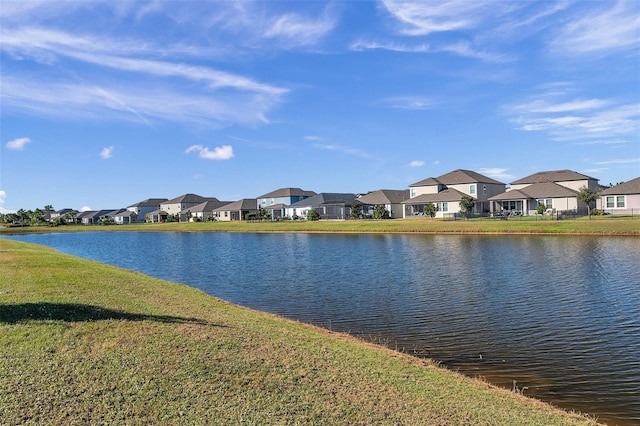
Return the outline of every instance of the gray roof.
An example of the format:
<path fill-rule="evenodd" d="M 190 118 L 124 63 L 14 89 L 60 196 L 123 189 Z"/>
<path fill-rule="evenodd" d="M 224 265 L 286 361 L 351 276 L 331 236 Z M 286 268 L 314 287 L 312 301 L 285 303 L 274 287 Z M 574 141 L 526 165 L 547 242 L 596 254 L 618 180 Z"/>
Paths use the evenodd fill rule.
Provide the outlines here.
<path fill-rule="evenodd" d="M 446 185 L 454 185 L 470 183 L 480 183 L 501 184 L 505 184 L 499 181 L 470 170 L 458 169 L 435 178 L 428 178 L 410 185 L 410 187 L 421 186 Z"/>
<path fill-rule="evenodd" d="M 207 201 L 217 201 L 217 199 L 213 197 L 204 197 L 194 194 L 187 193 L 187 194 L 182 195 L 173 199 L 159 203 L 162 204 L 167 204 L 188 203 L 201 203 Z"/>
<path fill-rule="evenodd" d="M 220 207 L 229 203 L 228 201 L 220 201 L 216 199 L 215 201 L 205 201 L 194 206 L 184 210 L 182 213 L 186 213 L 191 212 L 191 213 L 200 212 L 211 212 L 219 207 Z"/>
<path fill-rule="evenodd" d="M 409 190 L 376 190 L 378 191 L 371 192 L 358 198 L 361 203 L 369 205 L 388 204 L 398 204 L 410 198 L 409 194 Z"/>
<path fill-rule="evenodd" d="M 321 193 L 312 197 L 301 200 L 287 207 L 305 207 L 316 206 L 326 204 L 351 204 L 356 198 L 356 194 L 350 193 Z"/>
<path fill-rule="evenodd" d="M 125 210 L 116 214 L 115 215 L 115 216 L 120 217 L 133 217 L 131 216 L 137 217 L 137 213 L 135 213 L 134 211 L 126 210 Z"/>
<path fill-rule="evenodd" d="M 621 195 L 640 194 L 640 176 L 631 180 L 606 189 L 602 191 L 601 195 Z"/>
<path fill-rule="evenodd" d="M 281 188 L 272 192 L 256 197 L 259 198 L 271 198 L 284 197 L 301 196 L 310 197 L 316 195 L 316 193 L 312 191 L 306 191 L 299 188 Z"/>
<path fill-rule="evenodd" d="M 258 210 L 257 203 L 257 199 L 242 199 L 237 201 L 226 204 L 215 209 L 217 211 L 234 211 L 253 210 Z"/>
<path fill-rule="evenodd" d="M 426 186 L 443 185 L 443 183 L 439 181 L 435 178 L 429 177 L 413 184 L 409 185 L 410 187 L 419 186 Z"/>
<path fill-rule="evenodd" d="M 133 204 L 127 207 L 157 207 L 162 203 L 163 203 L 169 200 L 166 198 L 150 198 L 143 201 Z"/>
<path fill-rule="evenodd" d="M 490 201 L 509 200 L 535 199 L 550 198 L 576 197 L 577 191 L 552 182 L 534 183 L 522 189 L 510 190 L 489 198 Z"/>
<path fill-rule="evenodd" d="M 468 196 L 468 195 L 454 189 L 449 188 L 444 190 L 437 193 L 429 194 L 423 194 L 406 201 L 402 204 L 418 204 L 427 203 L 446 202 L 450 202 L 461 201 L 463 196 Z"/>
<path fill-rule="evenodd" d="M 588 180 L 593 180 L 597 181 L 598 179 L 570 170 L 557 170 L 553 171 L 546 171 L 538 172 L 515 181 L 510 183 L 513 185 L 526 184 L 531 184 L 545 182 L 558 182 L 565 181 Z"/>

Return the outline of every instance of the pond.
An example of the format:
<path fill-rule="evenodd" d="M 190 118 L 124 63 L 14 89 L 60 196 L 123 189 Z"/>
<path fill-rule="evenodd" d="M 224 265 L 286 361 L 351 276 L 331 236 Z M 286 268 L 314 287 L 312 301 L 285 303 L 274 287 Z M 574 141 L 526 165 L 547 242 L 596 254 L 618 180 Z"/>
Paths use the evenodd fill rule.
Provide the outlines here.
<path fill-rule="evenodd" d="M 411 354 L 436 359 L 449 368 L 471 376 L 480 376 L 495 384 L 520 391 L 560 407 L 592 414 L 602 421 L 621 425 L 640 424 L 640 278 L 639 274 L 640 240 L 632 237 L 411 235 L 196 233 L 98 232 L 15 236 L 10 238 L 46 245 L 71 254 L 108 263 L 172 281 L 184 283 L 231 302 L 365 338 Z"/>

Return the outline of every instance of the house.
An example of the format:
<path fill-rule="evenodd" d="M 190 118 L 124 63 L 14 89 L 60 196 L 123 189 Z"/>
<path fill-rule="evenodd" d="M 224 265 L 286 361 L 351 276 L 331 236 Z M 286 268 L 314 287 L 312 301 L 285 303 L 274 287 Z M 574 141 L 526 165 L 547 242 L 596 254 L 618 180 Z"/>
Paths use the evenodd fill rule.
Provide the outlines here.
<path fill-rule="evenodd" d="M 124 224 L 129 224 L 136 223 L 138 215 L 135 211 L 126 209 L 117 213 L 113 216 L 115 224 L 121 225 Z"/>
<path fill-rule="evenodd" d="M 258 213 L 258 203 L 257 199 L 243 199 L 226 204 L 213 210 L 213 217 L 217 220 L 223 221 L 242 220 L 246 220 L 248 215 Z"/>
<path fill-rule="evenodd" d="M 615 214 L 640 212 L 640 176 L 631 180 L 606 189 L 601 192 L 601 197 L 597 202 L 597 207 L 608 213 Z"/>
<path fill-rule="evenodd" d="M 383 190 L 385 189 L 371 192 L 361 196 L 357 199 L 362 205 L 362 213 L 364 217 L 373 217 L 373 211 L 376 205 L 383 205 L 385 209 L 389 212 L 391 218 L 403 217 L 403 202 L 409 199 L 409 190 Z"/>
<path fill-rule="evenodd" d="M 180 212 L 180 221 L 187 221 L 191 222 L 196 221 L 205 221 L 214 216 L 215 209 L 230 203 L 227 201 L 220 201 L 215 199 L 213 200 L 209 200 L 188 208 Z"/>
<path fill-rule="evenodd" d="M 136 222 L 144 222 L 147 215 L 150 213 L 159 209 L 161 203 L 168 201 L 168 198 L 150 198 L 145 200 L 131 205 L 126 208 L 130 211 L 136 213 Z"/>
<path fill-rule="evenodd" d="M 52 222 L 56 220 L 64 220 L 68 223 L 74 223 L 78 213 L 77 211 L 70 208 L 65 208 L 55 211 L 50 211 L 48 220 Z"/>
<path fill-rule="evenodd" d="M 316 195 L 316 192 L 303 190 L 299 188 L 281 188 L 260 196 L 257 199 L 258 208 L 261 208 L 267 210 L 273 219 L 285 216 L 285 207 L 300 201 Z"/>
<path fill-rule="evenodd" d="M 115 215 L 125 210 L 126 209 L 102 209 L 104 210 L 93 211 L 89 211 L 81 212 L 76 218 L 79 222 L 85 225 L 91 225 L 98 224 L 102 223 L 103 219 L 108 220 L 113 219 Z"/>
<path fill-rule="evenodd" d="M 188 193 L 167 201 L 162 202 L 159 207 L 160 211 L 167 213 L 167 217 L 177 221 L 187 221 L 186 215 L 181 215 L 182 211 L 190 208 L 207 201 L 220 202 L 216 197 L 204 197 L 194 194 L 190 194 Z"/>
<path fill-rule="evenodd" d="M 410 185 L 410 198 L 404 202 L 403 217 L 409 217 L 423 214 L 424 206 L 428 203 L 434 203 L 438 210 L 436 216 L 441 217 L 458 214 L 460 210 L 459 204 L 463 196 L 470 196 L 475 200 L 474 213 L 489 213 L 492 205 L 489 201 L 489 198 L 505 191 L 506 184 L 470 170 L 458 169 L 435 178 L 431 177 Z"/>
<path fill-rule="evenodd" d="M 167 221 L 168 219 L 169 214 L 167 212 L 160 209 L 157 209 L 150 212 L 145 215 L 145 222 L 158 223 L 162 223 Z"/>
<path fill-rule="evenodd" d="M 543 204 L 546 212 L 552 213 L 556 211 L 563 211 L 576 210 L 580 208 L 586 208 L 586 205 L 577 199 L 577 192 L 584 187 L 594 190 L 598 189 L 598 179 L 569 170 L 550 171 L 538 172 L 515 181 L 511 183 L 510 188 L 506 192 L 494 196 L 489 199 L 494 204 L 491 211 L 508 212 L 514 212 L 525 215 L 536 215 L 538 205 Z"/>
<path fill-rule="evenodd" d="M 285 207 L 285 216 L 294 219 L 300 218 L 305 219 L 309 210 L 316 210 L 319 214 L 321 219 L 344 219 L 350 216 L 351 205 L 356 199 L 356 194 L 350 193 L 321 193 L 304 199 Z"/>

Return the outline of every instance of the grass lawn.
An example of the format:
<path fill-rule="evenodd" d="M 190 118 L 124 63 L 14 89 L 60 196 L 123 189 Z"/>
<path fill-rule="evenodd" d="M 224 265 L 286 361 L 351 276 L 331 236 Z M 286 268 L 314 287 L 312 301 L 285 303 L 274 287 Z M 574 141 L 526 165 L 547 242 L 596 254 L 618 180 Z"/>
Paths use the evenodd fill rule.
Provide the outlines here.
<path fill-rule="evenodd" d="M 239 221 L 225 222 L 138 224 L 133 225 L 91 226 L 61 226 L 54 228 L 46 226 L 18 228 L 0 228 L 0 234 L 7 233 L 101 231 L 173 231 L 196 232 L 344 232 L 367 233 L 464 233 L 487 234 L 563 234 L 586 235 L 623 235 L 640 236 L 640 217 L 624 218 L 608 216 L 604 217 L 582 218 L 563 220 L 552 220 L 547 218 L 525 217 L 506 220 L 483 220 L 477 219 L 450 221 L 422 218 L 383 220 L 355 220 L 333 221 L 329 220 L 311 221 L 278 221 L 251 222 Z"/>
<path fill-rule="evenodd" d="M 508 425 L 588 425 L 596 422 L 440 368 L 430 362 L 414 358 L 343 335 L 229 304 L 186 286 L 155 279 L 129 271 L 63 254 L 40 246 L 0 238 L 0 425 L 175 424 L 341 424 Z"/>

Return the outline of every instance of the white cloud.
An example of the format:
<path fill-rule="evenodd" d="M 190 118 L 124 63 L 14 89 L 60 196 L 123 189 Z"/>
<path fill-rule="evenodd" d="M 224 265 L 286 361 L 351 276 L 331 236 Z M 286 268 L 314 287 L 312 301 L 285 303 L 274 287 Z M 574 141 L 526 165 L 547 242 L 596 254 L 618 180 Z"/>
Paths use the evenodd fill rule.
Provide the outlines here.
<path fill-rule="evenodd" d="M 499 168 L 484 168 L 478 169 L 478 172 L 486 176 L 499 180 L 504 181 L 508 181 L 513 179 L 516 177 L 506 172 L 510 169 L 504 168 Z"/>
<path fill-rule="evenodd" d="M 106 160 L 112 158 L 114 149 L 114 146 L 110 146 L 108 147 L 104 147 L 99 154 L 101 158 Z"/>
<path fill-rule="evenodd" d="M 432 108 L 435 103 L 431 100 L 426 98 L 413 96 L 401 96 L 389 98 L 384 100 L 384 103 L 387 104 L 393 108 L 411 110 L 426 110 Z"/>
<path fill-rule="evenodd" d="M 84 205 L 86 206 L 84 206 L 80 208 L 80 212 L 90 211 L 92 210 L 91 207 Z"/>
<path fill-rule="evenodd" d="M 319 19 L 312 19 L 301 16 L 295 13 L 290 13 L 284 14 L 273 19 L 264 33 L 263 36 L 269 39 L 276 38 L 280 40 L 281 47 L 290 47 L 316 44 L 321 39 L 334 29 L 336 21 L 325 12 Z"/>
<path fill-rule="evenodd" d="M 415 161 L 411 161 L 409 164 L 410 167 L 420 167 L 424 165 L 425 163 L 424 161 L 418 160 L 413 160 Z"/>
<path fill-rule="evenodd" d="M 547 132 L 553 140 L 576 142 L 583 144 L 600 143 L 614 140 L 618 143 L 624 143 L 637 139 L 637 134 L 640 130 L 640 103 L 626 103 L 622 100 L 616 99 L 565 99 L 570 92 L 567 88 L 559 92 L 556 88 L 549 92 L 536 95 L 536 99 L 505 107 L 504 111 L 512 117 L 511 121 L 516 124 L 516 128 L 525 131 Z"/>
<path fill-rule="evenodd" d="M 7 149 L 14 150 L 23 150 L 26 145 L 31 142 L 31 139 L 26 137 L 22 137 L 24 138 L 18 138 L 10 141 L 5 145 Z"/>
<path fill-rule="evenodd" d="M 325 139 L 319 136 L 309 135 L 303 137 L 304 140 L 315 141 L 320 141 Z"/>
<path fill-rule="evenodd" d="M 631 158 L 627 159 L 617 159 L 605 161 L 598 162 L 594 163 L 600 165 L 617 164 L 627 164 L 640 163 L 640 158 Z"/>
<path fill-rule="evenodd" d="M 640 3 L 634 0 L 629 1 L 605 2 L 586 2 L 594 7 L 587 10 L 581 9 L 577 19 L 570 20 L 556 36 L 551 44 L 552 50 L 571 55 L 594 54 L 609 54 L 623 49 L 638 50 L 638 34 L 640 30 Z"/>
<path fill-rule="evenodd" d="M 6 197 L 6 193 L 4 190 L 0 190 L 0 213 L 4 214 L 11 213 L 15 213 L 15 211 L 13 210 L 8 209 L 4 208 L 4 205 Z"/>
<path fill-rule="evenodd" d="M 356 156 L 364 158 L 371 158 L 368 154 L 358 149 L 351 147 L 342 145 L 330 144 L 323 144 L 318 143 L 314 144 L 314 148 L 324 150 L 341 152 L 345 154 Z"/>
<path fill-rule="evenodd" d="M 220 147 L 215 147 L 212 151 L 208 148 L 201 145 L 192 145 L 185 150 L 185 153 L 198 152 L 200 158 L 212 160 L 226 160 L 230 159 L 234 157 L 233 150 L 232 146 L 228 145 L 224 145 Z"/>

